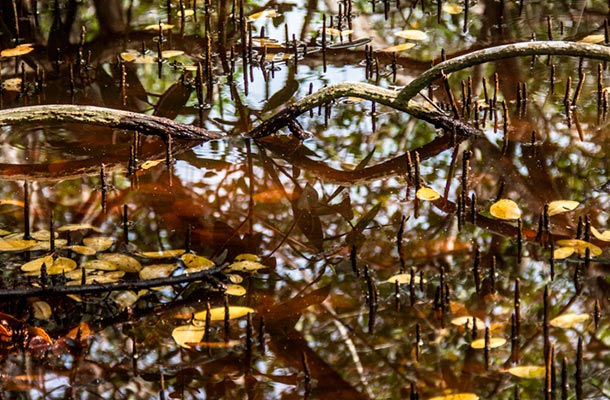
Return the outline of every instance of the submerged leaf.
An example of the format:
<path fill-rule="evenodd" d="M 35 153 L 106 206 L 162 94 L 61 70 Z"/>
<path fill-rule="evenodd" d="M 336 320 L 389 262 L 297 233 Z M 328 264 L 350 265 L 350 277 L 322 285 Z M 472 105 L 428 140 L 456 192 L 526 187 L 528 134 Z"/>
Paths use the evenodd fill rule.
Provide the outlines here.
<path fill-rule="evenodd" d="M 437 191 L 431 188 L 427 187 L 421 187 L 416 193 L 416 197 L 421 200 L 428 201 L 433 201 L 439 199 L 441 196 Z"/>
<path fill-rule="evenodd" d="M 496 218 L 504 220 L 516 220 L 521 217 L 522 213 L 518 205 L 514 201 L 507 199 L 502 199 L 494 203 L 490 208 L 490 214 Z"/>
<path fill-rule="evenodd" d="M 50 305 L 44 301 L 36 301 L 30 305 L 31 307 L 34 318 L 41 320 L 49 320 L 52 314 L 52 310 Z"/>
<path fill-rule="evenodd" d="M 576 201 L 568 200 L 559 200 L 557 201 L 553 201 L 548 204 L 548 216 L 552 216 L 574 210 L 580 203 Z"/>
<path fill-rule="evenodd" d="M 559 328 L 563 328 L 565 329 L 572 328 L 577 325 L 590 319 L 590 315 L 585 313 L 579 313 L 581 314 L 573 313 L 567 313 L 554 318 L 548 322 L 550 325 Z"/>
<path fill-rule="evenodd" d="M 229 319 L 234 319 L 239 318 L 245 316 L 249 313 L 253 313 L 254 309 L 248 307 L 238 306 L 229 306 Z M 219 307 L 210 309 L 210 321 L 217 321 L 224 320 L 225 316 L 225 307 Z M 194 319 L 199 320 L 206 321 L 207 311 L 202 311 L 194 314 Z"/>
<path fill-rule="evenodd" d="M 510 374 L 521 378 L 534 379 L 540 379 L 545 377 L 546 370 L 544 366 L 518 366 L 510 368 L 505 372 L 511 373 Z"/>

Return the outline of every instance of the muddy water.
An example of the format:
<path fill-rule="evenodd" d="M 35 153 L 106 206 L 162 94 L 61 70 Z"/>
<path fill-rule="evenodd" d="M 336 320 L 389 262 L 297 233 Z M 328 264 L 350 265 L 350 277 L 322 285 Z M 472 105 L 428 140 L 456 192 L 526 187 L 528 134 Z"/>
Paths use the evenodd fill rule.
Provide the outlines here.
<path fill-rule="evenodd" d="M 277 134 L 254 142 L 246 134 L 285 106 L 324 86 L 345 81 L 367 82 L 388 88 L 401 87 L 438 61 L 488 46 L 533 38 L 603 41 L 607 3 L 577 2 L 572 5 L 486 1 L 463 4 L 420 2 L 283 2 L 242 4 L 247 27 L 242 30 L 239 2 L 198 2 L 192 16 L 192 2 L 173 2 L 136 2 L 120 13 L 113 1 L 97 10 L 89 3 L 57 2 L 3 4 L 2 49 L 34 42 L 32 53 L 2 59 L 2 109 L 48 104 L 82 104 L 152 114 L 227 135 L 221 140 L 167 140 L 154 136 L 100 126 L 56 122 L 4 126 L 0 132 L 1 326 L 2 395 L 6 398 L 494 398 L 607 398 L 609 369 L 608 178 L 607 66 L 594 60 L 544 56 L 502 60 L 452 73 L 448 79 L 459 118 L 478 128 L 476 137 L 459 138 L 391 108 L 349 98 L 311 109 L 298 118 L 304 142 L 284 128 Z M 455 112 L 442 81 L 422 93 L 450 116 Z M 512 199 L 520 210 L 520 219 L 504 220 L 489 208 L 500 199 Z M 419 187 L 433 188 L 442 198 L 432 201 L 415 196 Z M 384 49 L 411 42 L 411 49 Z M 180 280 L 190 274 L 196 282 Z"/>

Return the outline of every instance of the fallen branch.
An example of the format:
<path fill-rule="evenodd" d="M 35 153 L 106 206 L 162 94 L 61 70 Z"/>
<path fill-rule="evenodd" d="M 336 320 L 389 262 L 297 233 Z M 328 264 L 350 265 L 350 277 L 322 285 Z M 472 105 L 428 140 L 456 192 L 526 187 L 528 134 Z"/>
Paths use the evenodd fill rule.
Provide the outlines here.
<path fill-rule="evenodd" d="M 0 126 L 22 125 L 35 122 L 54 122 L 77 123 L 96 125 L 120 129 L 133 130 L 145 134 L 155 135 L 164 138 L 171 137 L 175 139 L 208 140 L 221 138 L 225 135 L 194 126 L 180 123 L 167 118 L 132 112 L 101 107 L 80 105 L 55 104 L 53 105 L 39 105 L 0 110 Z"/>
<path fill-rule="evenodd" d="M 137 290 L 146 289 L 163 286 L 174 285 L 197 281 L 209 281 L 220 289 L 224 289 L 224 285 L 218 280 L 221 267 L 214 268 L 190 274 L 185 274 L 171 277 L 151 279 L 135 281 L 128 281 L 112 283 L 76 285 L 62 285 L 42 287 L 35 287 L 4 289 L 0 290 L 0 300 L 15 300 L 20 298 L 41 297 L 49 297 L 62 296 L 70 294 L 85 294 L 108 293 L 113 291 L 126 290 Z"/>

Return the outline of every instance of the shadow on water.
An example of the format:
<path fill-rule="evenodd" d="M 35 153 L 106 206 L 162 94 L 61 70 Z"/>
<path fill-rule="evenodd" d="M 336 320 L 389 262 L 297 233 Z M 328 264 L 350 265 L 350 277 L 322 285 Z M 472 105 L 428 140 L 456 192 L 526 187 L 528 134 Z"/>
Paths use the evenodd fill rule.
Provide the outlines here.
<path fill-rule="evenodd" d="M 520 2 L 340 1 L 259 2 L 243 1 L 92 2 L 16 0 L 2 2 L 0 120 L 0 349 L 2 398 L 398 398 L 425 399 L 610 398 L 609 252 L 608 73 L 604 62 L 559 56 L 509 58 L 454 72 L 414 98 L 469 124 L 478 134 L 469 138 L 440 129 L 392 108 L 350 97 L 312 108 L 275 134 L 255 141 L 246 134 L 286 106 L 329 84 L 355 80 L 398 89 L 438 62 L 493 45 L 533 39 L 608 43 L 608 4 L 594 1 L 566 4 Z M 168 118 L 227 136 L 213 141 L 173 139 L 101 126 L 60 122 L 7 124 L 2 110 L 44 104 L 92 105 Z"/>

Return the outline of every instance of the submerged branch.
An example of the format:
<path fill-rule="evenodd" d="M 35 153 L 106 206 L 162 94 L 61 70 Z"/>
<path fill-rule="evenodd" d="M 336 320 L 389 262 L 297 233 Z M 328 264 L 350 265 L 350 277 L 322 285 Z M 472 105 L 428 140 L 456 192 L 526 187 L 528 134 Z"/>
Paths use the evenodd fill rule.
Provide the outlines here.
<path fill-rule="evenodd" d="M 0 299 L 5 300 L 14 300 L 20 298 L 61 296 L 71 294 L 85 294 L 108 293 L 113 291 L 126 290 L 137 290 L 146 289 L 163 286 L 174 285 L 198 281 L 208 281 L 222 289 L 223 287 L 218 278 L 221 268 L 219 267 L 190 274 L 184 274 L 176 276 L 135 281 L 129 281 L 113 283 L 77 285 L 62 285 L 42 287 L 35 287 L 4 289 L 0 289 Z"/>
<path fill-rule="evenodd" d="M 120 110 L 101 107 L 80 105 L 54 104 L 52 105 L 39 105 L 0 110 L 0 126 L 21 125 L 34 122 L 54 122 L 77 123 L 96 125 L 120 129 L 133 130 L 145 134 L 156 135 L 165 138 L 169 136 L 176 139 L 209 140 L 223 138 L 222 134 L 194 126 L 180 123 L 167 118 Z"/>

